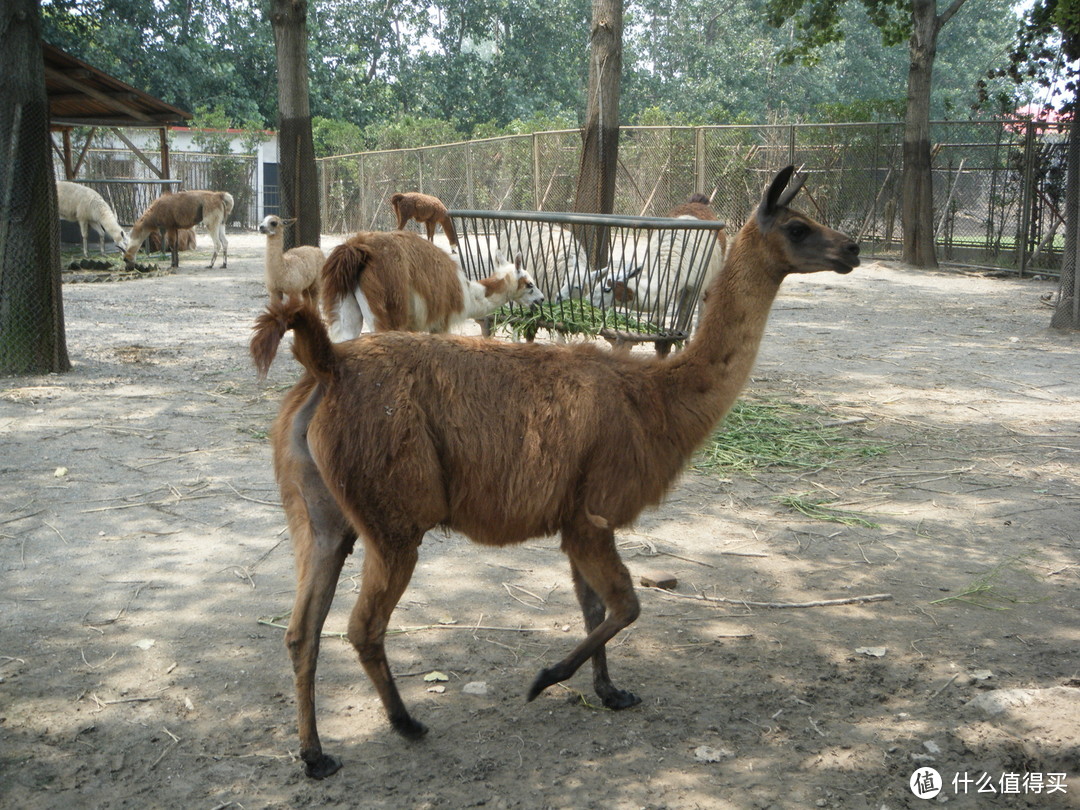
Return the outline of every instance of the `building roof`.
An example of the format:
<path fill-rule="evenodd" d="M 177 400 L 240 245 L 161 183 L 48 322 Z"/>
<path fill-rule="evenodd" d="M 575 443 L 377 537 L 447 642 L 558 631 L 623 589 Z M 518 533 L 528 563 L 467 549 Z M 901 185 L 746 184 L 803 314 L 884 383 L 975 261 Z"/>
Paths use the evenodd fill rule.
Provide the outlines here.
<path fill-rule="evenodd" d="M 121 81 L 61 50 L 43 41 L 42 46 L 44 62 L 46 90 L 49 104 L 51 126 L 55 129 L 74 126 L 140 127 L 158 128 L 173 124 L 181 124 L 193 117 L 190 113 L 166 103 Z"/>

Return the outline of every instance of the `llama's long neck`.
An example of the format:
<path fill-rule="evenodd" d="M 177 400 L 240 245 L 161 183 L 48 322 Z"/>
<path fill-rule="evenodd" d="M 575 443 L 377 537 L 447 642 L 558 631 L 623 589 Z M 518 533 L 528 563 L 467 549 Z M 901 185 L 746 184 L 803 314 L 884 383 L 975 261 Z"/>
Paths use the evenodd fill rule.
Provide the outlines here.
<path fill-rule="evenodd" d="M 669 418 L 683 450 L 688 454 L 703 441 L 732 406 L 750 376 L 764 332 L 770 310 L 780 285 L 782 275 L 767 264 L 768 250 L 752 220 L 742 230 L 731 251 L 724 268 L 708 289 L 705 311 L 700 325 L 687 348 L 669 361 L 667 375 L 669 402 L 673 403 Z"/>
<path fill-rule="evenodd" d="M 283 238 L 280 234 L 270 235 L 268 233 L 266 242 L 265 261 L 265 268 L 267 281 L 280 276 L 284 268 L 283 247 Z"/>

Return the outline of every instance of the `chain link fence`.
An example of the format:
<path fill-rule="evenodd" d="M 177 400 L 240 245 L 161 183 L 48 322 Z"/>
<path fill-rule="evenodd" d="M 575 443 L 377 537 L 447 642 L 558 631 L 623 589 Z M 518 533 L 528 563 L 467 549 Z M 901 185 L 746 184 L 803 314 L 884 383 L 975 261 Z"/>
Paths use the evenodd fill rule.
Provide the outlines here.
<path fill-rule="evenodd" d="M 696 191 L 711 195 L 718 214 L 733 231 L 747 219 L 777 167 L 794 162 L 810 174 L 805 203 L 816 217 L 859 238 L 868 257 L 898 258 L 902 242 L 900 208 L 903 125 L 899 123 L 861 124 L 622 128 L 614 214 L 634 216 L 662 216 Z M 936 122 L 932 127 L 936 236 L 940 260 L 957 264 L 1054 275 L 1060 270 L 1064 236 L 1064 199 L 1067 134 L 1043 123 L 991 122 Z M 332 234 L 395 227 L 388 197 L 396 191 L 417 190 L 440 197 L 449 209 L 570 211 L 573 207 L 580 147 L 580 132 L 568 130 L 428 147 L 321 158 L 323 227 Z"/>
<path fill-rule="evenodd" d="M 229 155 L 175 151 L 169 151 L 170 179 L 164 180 L 138 155 L 127 149 L 89 149 L 75 181 L 93 188 L 109 203 L 121 224 L 128 229 L 155 199 L 167 189 L 175 191 L 200 189 L 226 191 L 233 195 L 234 207 L 228 226 L 246 229 L 256 228 L 262 217 L 257 190 L 257 158 L 253 155 Z M 160 152 L 143 150 L 142 154 L 152 163 L 161 166 Z M 64 178 L 63 162 L 58 156 L 54 156 L 54 170 L 58 179 Z"/>

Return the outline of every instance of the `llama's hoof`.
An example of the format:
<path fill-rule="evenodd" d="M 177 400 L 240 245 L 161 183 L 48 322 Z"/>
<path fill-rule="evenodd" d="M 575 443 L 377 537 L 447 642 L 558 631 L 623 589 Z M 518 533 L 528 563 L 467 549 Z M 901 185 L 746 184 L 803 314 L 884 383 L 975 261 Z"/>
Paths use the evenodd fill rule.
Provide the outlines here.
<path fill-rule="evenodd" d="M 533 700 L 549 686 L 553 685 L 560 682 L 569 676 L 556 672 L 556 668 L 545 668 L 538 673 L 527 694 L 527 703 Z"/>
<path fill-rule="evenodd" d="M 325 754 L 321 754 L 314 762 L 305 762 L 305 773 L 310 778 L 321 780 L 337 772 L 342 766 L 342 762 L 338 758 Z"/>
<path fill-rule="evenodd" d="M 641 699 L 637 696 L 629 691 L 618 689 L 614 689 L 610 692 L 601 696 L 603 704 L 606 708 L 613 710 L 620 710 L 632 707 L 641 703 Z"/>
<path fill-rule="evenodd" d="M 418 740 L 424 737 L 427 733 L 428 729 L 424 724 L 417 721 L 408 716 L 401 719 L 392 720 L 392 725 L 395 731 L 396 731 L 408 740 Z"/>

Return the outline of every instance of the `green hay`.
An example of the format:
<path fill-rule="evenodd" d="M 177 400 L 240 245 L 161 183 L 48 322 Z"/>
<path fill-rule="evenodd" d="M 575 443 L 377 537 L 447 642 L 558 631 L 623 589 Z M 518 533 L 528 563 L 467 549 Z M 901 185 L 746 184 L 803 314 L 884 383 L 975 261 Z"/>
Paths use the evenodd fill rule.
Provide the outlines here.
<path fill-rule="evenodd" d="M 799 495 L 795 496 L 783 496 L 778 499 L 780 503 L 810 518 L 829 522 L 833 522 L 848 526 L 855 526 L 874 529 L 879 528 L 879 525 L 861 517 L 857 513 L 828 506 L 834 499 L 815 497 L 808 495 Z"/>
<path fill-rule="evenodd" d="M 829 415 L 817 408 L 788 402 L 739 400 L 698 454 L 693 464 L 694 470 L 723 475 L 735 473 L 752 474 L 757 470 L 769 468 L 798 469 L 819 469 L 846 461 L 867 458 L 888 452 L 887 445 L 862 439 L 839 426 L 825 427 Z"/>
<path fill-rule="evenodd" d="M 633 334 L 656 335 L 661 333 L 661 329 L 651 322 L 640 320 L 629 313 L 598 309 L 584 300 L 575 299 L 561 302 L 549 302 L 528 309 L 507 306 L 500 309 L 492 317 L 492 329 L 506 329 L 516 338 L 534 336 L 540 329 L 566 334 L 597 336 L 605 329 Z"/>

